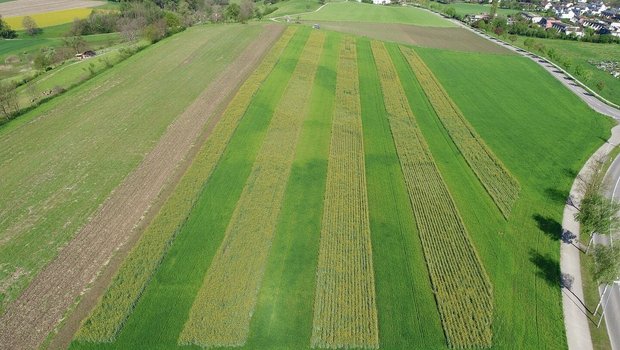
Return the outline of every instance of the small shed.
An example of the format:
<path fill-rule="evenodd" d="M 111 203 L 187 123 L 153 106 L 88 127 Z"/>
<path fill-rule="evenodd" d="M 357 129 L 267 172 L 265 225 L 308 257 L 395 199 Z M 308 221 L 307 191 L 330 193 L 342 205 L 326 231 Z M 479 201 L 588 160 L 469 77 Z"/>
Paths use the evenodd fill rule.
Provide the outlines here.
<path fill-rule="evenodd" d="M 96 56 L 96 54 L 95 52 L 91 50 L 87 50 L 82 53 L 79 53 L 74 56 L 79 59 L 83 59 L 90 58 Z"/>
<path fill-rule="evenodd" d="M 320 25 L 318 24 L 313 24 L 312 28 L 315 29 L 320 29 Z"/>

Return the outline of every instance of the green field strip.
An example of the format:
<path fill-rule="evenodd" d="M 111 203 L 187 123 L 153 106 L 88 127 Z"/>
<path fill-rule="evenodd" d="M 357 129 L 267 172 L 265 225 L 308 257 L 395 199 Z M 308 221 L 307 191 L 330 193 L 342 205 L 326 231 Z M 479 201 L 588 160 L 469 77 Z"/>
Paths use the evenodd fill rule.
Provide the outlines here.
<path fill-rule="evenodd" d="M 336 79 L 336 67 L 339 50 L 340 34 L 329 33 L 326 38 L 320 63 L 318 67 L 310 100 L 310 106 L 296 150 L 296 157 L 292 167 L 274 239 L 254 315 L 251 322 L 250 335 L 246 345 L 247 349 L 266 348 L 286 348 L 291 349 L 308 347 L 311 336 L 314 292 L 325 187 Z"/>
<path fill-rule="evenodd" d="M 210 136 L 198 152 L 194 161 L 174 190 L 172 194 L 146 229 L 138 243 L 128 256 L 102 298 L 87 320 L 83 324 L 76 336 L 76 340 L 96 342 L 111 342 L 131 312 L 133 308 L 179 230 L 194 206 L 198 196 L 221 158 L 236 128 L 261 84 L 273 69 L 282 52 L 296 30 L 291 27 L 286 30 L 251 76 L 246 80 L 230 103 Z"/>
<path fill-rule="evenodd" d="M 422 86 L 438 117 L 478 178 L 494 201 L 501 212 L 507 218 L 519 195 L 520 187 L 518 182 L 484 142 L 456 105 L 442 86 L 437 80 L 431 71 L 412 48 L 401 47 L 402 52 L 412 67 L 417 79 Z"/>
<path fill-rule="evenodd" d="M 264 142 L 258 154 L 252 170 L 226 231 L 225 237 L 206 274 L 204 282 L 197 295 L 184 328 L 179 338 L 179 344 L 194 344 L 202 346 L 240 346 L 245 344 L 248 336 L 251 317 L 253 313 L 269 253 L 290 171 L 308 103 L 310 88 L 314 79 L 325 36 L 323 32 L 312 32 L 283 96 L 281 102 L 276 109 Z"/>
<path fill-rule="evenodd" d="M 254 97 L 244 116 L 239 123 L 224 153 L 187 218 L 155 273 L 136 304 L 133 312 L 129 317 L 113 343 L 94 343 L 74 341 L 71 347 L 75 349 L 160 348 L 168 349 L 177 347 L 177 341 L 195 297 L 204 279 L 204 275 L 223 238 L 228 223 L 250 173 L 257 154 L 266 134 L 274 110 L 284 91 L 286 84 L 297 64 L 298 58 L 308 37 L 308 31 L 297 31 L 279 58 L 277 63 Z"/>
<path fill-rule="evenodd" d="M 492 346 L 493 295 L 491 283 L 471 241 L 452 198 L 433 159 L 427 144 L 416 124 L 405 94 L 388 53 L 382 43 L 374 41 L 371 44 L 384 95 L 385 105 L 394 141 L 409 194 L 437 303 L 444 331 L 450 347 L 488 347 Z"/>
<path fill-rule="evenodd" d="M 379 326 L 381 332 L 380 348 L 391 349 L 405 349 L 414 344 L 419 349 L 440 349 L 446 347 L 444 336 L 417 229 L 413 218 L 411 205 L 403 178 L 400 164 L 393 141 L 388 120 L 385 116 L 385 108 L 380 84 L 368 39 L 358 39 L 358 61 L 364 142 L 371 231 L 375 272 Z"/>
<path fill-rule="evenodd" d="M 353 37 L 345 37 L 340 53 L 338 68 L 335 99 L 339 102 L 334 106 L 332 130 L 321 232 L 314 310 L 313 331 L 311 341 L 312 347 L 329 348 L 378 348 L 379 344 L 373 263 L 366 186 L 363 140 L 356 48 Z"/>

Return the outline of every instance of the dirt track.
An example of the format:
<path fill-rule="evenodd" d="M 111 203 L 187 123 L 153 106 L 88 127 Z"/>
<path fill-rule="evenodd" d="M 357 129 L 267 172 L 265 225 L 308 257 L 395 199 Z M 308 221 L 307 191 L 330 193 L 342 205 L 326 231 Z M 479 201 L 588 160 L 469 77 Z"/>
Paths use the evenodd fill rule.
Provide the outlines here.
<path fill-rule="evenodd" d="M 512 54 L 509 50 L 481 38 L 469 31 L 462 28 L 447 28 L 425 27 L 412 25 L 400 24 L 367 23 L 359 22 L 331 22 L 325 21 L 317 22 L 315 21 L 307 23 L 320 23 L 321 27 L 326 29 L 359 35 L 381 40 L 393 41 L 401 43 L 415 45 L 424 47 L 471 52 L 480 52 L 502 54 Z"/>
<path fill-rule="evenodd" d="M 248 46 L 241 54 L 169 127 L 157 144 L 141 163 L 110 196 L 90 221 L 60 253 L 32 282 L 22 295 L 9 306 L 0 320 L 0 349 L 36 349 L 61 320 L 68 309 L 108 263 L 118 249 L 128 242 L 134 242 L 140 232 L 137 228 L 151 207 L 162 193 L 180 173 L 179 165 L 190 156 L 206 125 L 214 125 L 220 106 L 228 101 L 239 85 L 252 71 L 283 30 L 283 26 L 271 25 L 266 27 L 258 39 Z"/>
<path fill-rule="evenodd" d="M 4 17 L 20 16 L 46 12 L 80 8 L 90 8 L 106 4 L 106 1 L 80 0 L 16 0 L 3 3 L 0 3 L 0 14 Z"/>

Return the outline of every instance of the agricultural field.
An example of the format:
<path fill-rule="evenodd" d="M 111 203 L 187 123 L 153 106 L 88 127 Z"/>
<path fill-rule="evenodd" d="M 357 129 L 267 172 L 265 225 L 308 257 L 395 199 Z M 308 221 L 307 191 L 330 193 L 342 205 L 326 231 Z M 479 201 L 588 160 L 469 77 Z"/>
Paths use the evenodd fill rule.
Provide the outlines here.
<path fill-rule="evenodd" d="M 431 15 L 426 11 L 413 7 L 382 6 L 370 4 L 351 2 L 341 2 L 329 3 L 319 11 L 307 14 L 301 15 L 301 19 L 305 21 L 337 21 L 360 22 L 390 23 L 397 24 L 414 24 L 419 26 L 436 27 L 455 27 L 456 25 L 437 16 Z"/>
<path fill-rule="evenodd" d="M 457 14 L 462 15 L 462 16 L 475 14 L 486 13 L 490 13 L 491 9 L 491 5 L 487 4 L 465 3 L 457 3 L 450 3 L 449 5 L 445 5 L 444 4 L 445 8 L 451 7 L 455 9 Z M 519 10 L 515 10 L 498 8 L 497 11 L 498 14 L 506 16 L 520 12 Z"/>
<path fill-rule="evenodd" d="M 216 347 L 265 348 L 314 348 L 333 347 L 400 348 L 413 344 L 432 349 L 471 347 L 510 348 L 566 348 L 559 287 L 559 226 L 564 200 L 574 173 L 608 133 L 611 122 L 593 112 L 534 63 L 516 55 L 463 52 L 401 45 L 299 26 L 289 26 L 225 110 L 221 121 L 173 192 L 75 335 L 71 349 Z M 514 91 L 524 91 L 521 99 L 512 98 Z M 558 101 L 559 106 L 548 104 L 549 98 Z"/>
<path fill-rule="evenodd" d="M 53 11 L 42 13 L 28 14 L 37 24 L 41 28 L 59 25 L 73 22 L 75 18 L 82 19 L 88 17 L 93 10 L 89 8 L 80 8 L 76 9 Z M 24 30 L 23 23 L 24 16 L 8 16 L 3 18 L 7 24 L 11 26 L 12 29 L 17 30 Z"/>
<path fill-rule="evenodd" d="M 288 349 L 343 348 L 392 349 L 417 348 L 566 349 L 559 281 L 559 247 L 564 200 L 578 170 L 607 137 L 613 122 L 596 113 L 532 61 L 477 38 L 461 35 L 464 30 L 429 12 L 415 8 L 336 2 L 303 17 L 305 25 L 251 23 L 243 25 L 200 25 L 156 43 L 0 128 L 0 343 L 35 349 L 42 341 L 71 349 L 174 349 L 197 348 Z M 41 88 L 79 77 L 87 62 L 64 66 L 34 80 Z M 37 308 L 44 327 L 51 330 L 62 317 L 58 335 L 41 334 L 29 305 Z M 315 21 L 322 24 L 321 31 L 309 28 Z M 372 34 L 380 23 L 389 29 Z"/>
<path fill-rule="evenodd" d="M 127 61 L 85 83 L 81 87 L 49 102 L 14 121 L 0 127 L 0 162 L 4 179 L 0 185 L 0 225 L 1 237 L 0 256 L 2 295 L 2 310 L 18 296 L 43 267 L 49 263 L 89 220 L 96 210 L 127 175 L 140 163 L 170 125 L 203 91 L 206 83 L 215 79 L 262 30 L 262 26 L 244 26 L 195 28 L 143 51 Z M 177 76 L 176 81 L 163 83 L 168 73 Z M 173 99 L 171 104 L 164 96 Z"/>
<path fill-rule="evenodd" d="M 59 11 L 91 8 L 106 5 L 106 1 L 86 0 L 13 0 L 9 1 L 0 1 L 0 13 L 4 18 L 48 13 Z"/>

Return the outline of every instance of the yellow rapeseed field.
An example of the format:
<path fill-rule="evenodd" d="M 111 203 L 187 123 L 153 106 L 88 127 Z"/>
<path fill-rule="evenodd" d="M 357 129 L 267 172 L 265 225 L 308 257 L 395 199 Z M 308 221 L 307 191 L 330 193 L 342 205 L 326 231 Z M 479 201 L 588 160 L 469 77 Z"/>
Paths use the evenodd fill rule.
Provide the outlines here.
<path fill-rule="evenodd" d="M 204 347 L 239 346 L 245 344 L 249 333 L 250 322 L 256 303 L 288 179 L 295 156 L 296 145 L 302 128 L 310 94 L 325 39 L 325 33 L 315 31 L 310 35 L 284 93 L 274 113 L 262 145 L 237 205 L 226 230 L 223 241 L 213 259 L 190 311 L 189 317 L 178 340 L 180 345 L 193 344 Z"/>
<path fill-rule="evenodd" d="M 73 22 L 75 18 L 82 19 L 88 17 L 93 10 L 89 8 L 81 8 L 79 9 L 72 9 L 48 12 L 29 15 L 37 24 L 40 28 L 58 25 Z M 3 19 L 15 30 L 19 30 L 24 29 L 22 23 L 25 16 L 18 16 L 14 17 L 8 17 Z"/>
<path fill-rule="evenodd" d="M 418 127 L 393 63 L 383 43 L 372 41 L 372 49 L 381 82 L 387 115 L 407 188 L 437 304 L 442 324 L 449 346 L 456 348 L 488 347 L 492 345 L 493 294 L 491 283 L 472 243 L 448 189 L 436 165 L 424 138 Z"/>
<path fill-rule="evenodd" d="M 311 344 L 315 347 L 328 348 L 379 348 L 379 338 L 371 241 L 366 186 L 365 165 L 356 48 L 354 39 L 346 36 L 341 48 L 338 67 L 332 129 L 320 242 Z"/>

